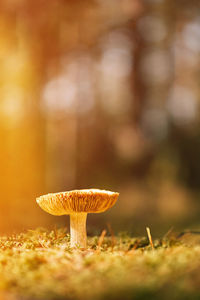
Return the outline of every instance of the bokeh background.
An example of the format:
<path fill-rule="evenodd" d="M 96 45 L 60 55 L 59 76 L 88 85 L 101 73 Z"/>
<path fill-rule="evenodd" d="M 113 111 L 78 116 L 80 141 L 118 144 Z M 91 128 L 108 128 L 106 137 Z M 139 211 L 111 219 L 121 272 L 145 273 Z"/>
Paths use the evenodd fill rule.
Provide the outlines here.
<path fill-rule="evenodd" d="M 42 211 L 35 203 L 36 196 L 50 192 L 56 192 L 70 189 L 95 187 L 109 189 L 120 192 L 120 198 L 115 207 L 103 214 L 90 215 L 88 219 L 88 233 L 98 233 L 110 225 L 114 231 L 130 231 L 134 234 L 144 234 L 147 224 L 154 234 L 162 235 L 172 226 L 178 229 L 187 227 L 197 228 L 199 223 L 200 203 L 200 28 L 200 0 L 75 0 L 0 0 L 0 118 L 0 233 L 4 233 L 39 227 L 68 226 L 68 217 L 52 217 Z"/>

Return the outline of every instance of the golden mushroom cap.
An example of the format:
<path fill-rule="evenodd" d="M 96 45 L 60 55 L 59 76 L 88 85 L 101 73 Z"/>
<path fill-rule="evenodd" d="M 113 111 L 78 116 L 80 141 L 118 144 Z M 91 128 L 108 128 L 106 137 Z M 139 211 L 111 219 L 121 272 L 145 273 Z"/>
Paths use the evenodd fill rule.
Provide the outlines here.
<path fill-rule="evenodd" d="M 81 212 L 92 213 L 98 213 L 103 212 L 112 207 L 118 199 L 119 193 L 104 190 L 96 189 L 84 189 L 80 190 L 75 190 L 57 193 L 52 193 L 42 196 L 38 197 L 36 200 L 39 206 L 45 211 L 53 215 L 62 215 Z"/>

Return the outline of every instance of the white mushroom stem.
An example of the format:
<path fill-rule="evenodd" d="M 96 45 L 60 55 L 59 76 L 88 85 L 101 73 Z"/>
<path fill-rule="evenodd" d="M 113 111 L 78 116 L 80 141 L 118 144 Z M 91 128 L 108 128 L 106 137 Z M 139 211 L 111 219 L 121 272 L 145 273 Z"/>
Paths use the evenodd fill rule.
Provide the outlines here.
<path fill-rule="evenodd" d="M 86 248 L 87 244 L 86 222 L 87 217 L 87 213 L 72 213 L 74 214 L 70 214 L 70 233 L 71 241 L 70 239 L 71 245 L 71 247 L 77 247 Z"/>

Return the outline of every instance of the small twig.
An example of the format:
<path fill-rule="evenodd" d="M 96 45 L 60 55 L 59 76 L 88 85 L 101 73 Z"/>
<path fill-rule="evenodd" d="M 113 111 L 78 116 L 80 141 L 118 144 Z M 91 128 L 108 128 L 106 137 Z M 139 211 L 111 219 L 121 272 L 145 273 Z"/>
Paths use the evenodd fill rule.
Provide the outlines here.
<path fill-rule="evenodd" d="M 149 241 L 152 248 L 153 251 L 155 249 L 153 243 L 151 234 L 150 229 L 149 227 L 146 227 L 146 229 Z"/>
<path fill-rule="evenodd" d="M 114 235 L 114 233 L 110 224 L 111 223 L 107 223 L 107 225 L 109 232 L 111 236 L 112 246 L 112 250 L 116 244 L 116 239 Z"/>
<path fill-rule="evenodd" d="M 172 226 L 163 237 L 162 239 L 164 239 L 168 237 L 174 229 L 174 227 Z"/>
<path fill-rule="evenodd" d="M 136 241 L 132 249 L 132 250 L 136 250 L 137 246 L 138 248 L 139 242 L 137 239 Z"/>
<path fill-rule="evenodd" d="M 130 242 L 129 245 L 127 252 L 126 250 L 125 253 L 130 253 L 134 252 L 137 248 L 139 244 L 138 240 L 137 239 L 133 246 L 133 248 L 129 249 L 131 244 Z"/>
<path fill-rule="evenodd" d="M 98 248 L 100 248 L 103 242 L 105 236 L 107 232 L 105 229 L 104 229 L 101 234 L 98 241 Z"/>
<path fill-rule="evenodd" d="M 46 244 L 41 241 L 43 240 L 38 240 L 39 245 L 43 248 L 49 248 L 45 245 Z"/>

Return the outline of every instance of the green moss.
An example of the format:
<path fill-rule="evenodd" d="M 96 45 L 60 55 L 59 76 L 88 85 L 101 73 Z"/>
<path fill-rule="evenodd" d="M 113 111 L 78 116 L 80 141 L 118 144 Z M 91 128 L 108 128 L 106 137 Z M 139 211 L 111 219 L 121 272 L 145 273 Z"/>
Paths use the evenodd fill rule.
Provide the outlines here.
<path fill-rule="evenodd" d="M 88 238 L 88 250 L 71 250 L 69 243 L 69 237 L 64 230 L 56 230 L 49 232 L 42 229 L 34 230 L 9 237 L 0 237 L 0 287 L 3 297 L 14 299 L 59 299 L 83 300 L 88 299 L 172 299 L 200 299 L 200 247 L 198 243 L 191 245 L 173 237 L 154 241 L 155 251 L 150 247 L 147 238 L 133 238 L 124 234 L 119 234 L 116 238 L 105 237 L 101 247 L 98 246 L 98 237 Z"/>

